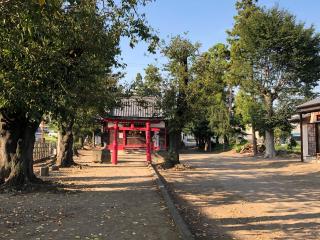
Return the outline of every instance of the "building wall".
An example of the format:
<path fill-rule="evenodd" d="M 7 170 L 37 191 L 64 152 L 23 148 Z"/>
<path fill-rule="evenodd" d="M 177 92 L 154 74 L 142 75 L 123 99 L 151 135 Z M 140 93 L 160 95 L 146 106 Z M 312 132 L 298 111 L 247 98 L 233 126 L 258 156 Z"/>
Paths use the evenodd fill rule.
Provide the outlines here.
<path fill-rule="evenodd" d="M 307 125 L 308 133 L 308 155 L 312 156 L 316 155 L 316 129 L 315 124 L 309 124 Z"/>
<path fill-rule="evenodd" d="M 141 132 L 141 134 L 130 134 L 127 130 L 127 145 L 145 145 L 146 143 L 146 141 L 145 132 Z M 160 150 L 165 150 L 166 146 L 165 131 L 165 129 L 160 129 L 160 131 L 158 135 L 159 137 L 159 144 Z M 113 130 L 109 130 L 107 134 L 108 142 L 109 145 L 113 145 L 112 144 L 114 140 L 114 132 Z M 119 131 L 118 138 L 118 145 L 123 145 L 123 135 L 122 131 Z M 155 133 L 153 132 L 151 132 L 151 138 L 154 145 L 155 146 L 157 145 L 156 141 L 157 141 L 155 136 L 154 138 Z"/>
<path fill-rule="evenodd" d="M 308 124 L 303 124 L 303 156 L 305 157 L 309 155 L 308 152 L 308 133 L 307 135 L 308 131 Z"/>
<path fill-rule="evenodd" d="M 310 123 L 307 121 L 306 120 L 303 124 L 302 129 L 303 127 L 303 155 L 304 159 L 308 156 L 315 156 L 317 153 L 317 137 L 318 137 L 316 132 L 317 130 L 317 124 L 319 123 Z"/>

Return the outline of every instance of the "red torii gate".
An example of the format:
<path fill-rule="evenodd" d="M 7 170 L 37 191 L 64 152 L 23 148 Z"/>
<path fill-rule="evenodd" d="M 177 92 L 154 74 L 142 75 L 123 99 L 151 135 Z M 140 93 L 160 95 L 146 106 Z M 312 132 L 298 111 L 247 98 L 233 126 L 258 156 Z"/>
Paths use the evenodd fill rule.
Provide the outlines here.
<path fill-rule="evenodd" d="M 160 132 L 160 128 L 152 127 L 151 126 L 152 123 L 160 123 L 160 120 L 145 119 L 147 120 L 138 119 L 140 120 L 132 120 L 121 118 L 113 119 L 115 118 L 104 118 L 103 122 L 105 127 L 104 131 L 108 131 L 113 130 L 114 135 L 112 143 L 106 146 L 106 148 L 112 151 L 111 160 L 112 164 L 118 164 L 118 150 L 130 149 L 135 148 L 146 148 L 146 161 L 151 164 L 152 159 L 151 154 L 153 150 L 160 150 L 160 146 L 155 147 L 152 143 L 151 136 L 151 132 Z M 127 131 L 145 131 L 146 140 L 146 144 L 127 144 Z M 118 138 L 120 130 L 123 134 L 123 142 L 119 146 Z M 137 127 L 133 124 L 138 122 L 139 123 L 143 123 L 146 125 L 143 127 Z M 167 148 L 167 144 L 166 140 L 167 136 L 166 129 L 164 128 L 165 132 L 165 136 L 164 141 L 165 149 Z M 130 127 L 124 126 L 119 126 L 119 123 L 123 124 L 126 123 L 130 123 Z M 113 126 L 108 126 L 108 123 L 113 123 Z"/>

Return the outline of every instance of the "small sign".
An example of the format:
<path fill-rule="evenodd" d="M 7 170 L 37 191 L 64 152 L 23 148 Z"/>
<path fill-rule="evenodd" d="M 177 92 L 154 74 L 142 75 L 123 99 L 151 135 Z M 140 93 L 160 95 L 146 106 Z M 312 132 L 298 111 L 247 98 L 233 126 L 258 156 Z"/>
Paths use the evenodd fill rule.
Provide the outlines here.
<path fill-rule="evenodd" d="M 310 123 L 314 123 L 320 121 L 320 112 L 312 112 L 310 118 Z"/>

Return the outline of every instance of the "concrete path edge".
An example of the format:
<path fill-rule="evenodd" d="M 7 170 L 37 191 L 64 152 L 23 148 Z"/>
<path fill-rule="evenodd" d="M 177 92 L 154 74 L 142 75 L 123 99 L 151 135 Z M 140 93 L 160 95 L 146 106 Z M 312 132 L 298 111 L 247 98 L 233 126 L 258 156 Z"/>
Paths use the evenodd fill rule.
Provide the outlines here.
<path fill-rule="evenodd" d="M 184 220 L 175 206 L 174 202 L 166 186 L 162 180 L 160 176 L 160 174 L 156 168 L 153 164 L 149 164 L 149 168 L 154 179 L 157 185 L 160 190 L 163 197 L 171 215 L 182 237 L 182 239 L 187 240 L 195 240 L 195 239 L 188 227 L 188 226 Z"/>

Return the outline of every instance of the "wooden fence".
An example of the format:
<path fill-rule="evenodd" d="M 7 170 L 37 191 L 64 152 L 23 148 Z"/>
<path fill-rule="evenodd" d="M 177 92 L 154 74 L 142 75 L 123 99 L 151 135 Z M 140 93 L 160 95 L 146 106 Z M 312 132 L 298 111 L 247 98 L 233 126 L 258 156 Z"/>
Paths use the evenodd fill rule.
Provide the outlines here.
<path fill-rule="evenodd" d="M 36 141 L 34 146 L 33 157 L 34 161 L 39 161 L 52 157 L 56 155 L 56 143 L 52 142 L 50 142 Z"/>
<path fill-rule="evenodd" d="M 34 161 L 40 161 L 48 158 L 53 157 L 57 154 L 56 153 L 57 144 L 53 142 L 50 142 L 36 141 L 34 146 L 33 157 Z"/>

